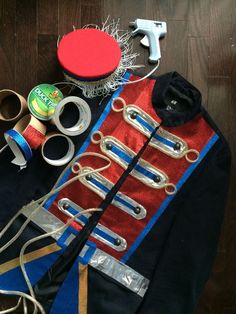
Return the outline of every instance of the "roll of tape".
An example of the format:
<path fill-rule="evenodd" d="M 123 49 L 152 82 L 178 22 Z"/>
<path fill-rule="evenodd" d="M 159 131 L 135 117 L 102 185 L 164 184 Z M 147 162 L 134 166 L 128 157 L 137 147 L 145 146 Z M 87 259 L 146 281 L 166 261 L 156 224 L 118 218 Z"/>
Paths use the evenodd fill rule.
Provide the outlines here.
<path fill-rule="evenodd" d="M 55 109 L 55 111 L 53 117 L 53 121 L 58 129 L 60 131 L 64 134 L 71 136 L 76 136 L 80 134 L 81 134 L 87 130 L 90 124 L 91 120 L 91 111 L 89 106 L 86 101 L 78 97 L 74 96 L 70 96 L 61 100 Z M 75 122 L 74 125 L 67 127 L 63 125 L 63 112 L 65 111 L 65 107 L 71 103 L 75 105 L 78 117 Z M 74 119 L 74 115 L 73 113 L 73 117 Z"/>
<path fill-rule="evenodd" d="M 42 145 L 41 152 L 44 159 L 48 164 L 55 166 L 62 166 L 66 164 L 72 159 L 74 155 L 75 149 L 74 145 L 71 139 L 67 136 L 62 134 L 56 133 L 52 133 L 47 135 L 45 140 Z"/>
<path fill-rule="evenodd" d="M 46 126 L 30 114 L 27 114 L 17 122 L 13 129 L 20 133 L 25 139 L 28 143 L 29 145 L 32 149 L 36 149 L 41 145 L 45 138 L 46 130 Z"/>
<path fill-rule="evenodd" d="M 12 163 L 21 167 L 22 168 L 26 167 L 27 161 L 31 160 L 32 155 L 32 151 L 29 145 L 23 136 L 17 131 L 13 129 L 10 129 L 4 133 L 4 136 L 6 141 L 13 153 L 15 157 L 12 161 Z"/>
<path fill-rule="evenodd" d="M 0 90 L 0 120 L 9 122 L 18 120 L 20 118 L 27 112 L 27 103 L 24 97 L 20 95 L 14 91 L 9 89 L 2 89 L 4 90 Z"/>
<path fill-rule="evenodd" d="M 32 89 L 28 96 L 27 100 L 28 104 L 28 107 L 30 111 L 37 119 L 44 120 L 46 121 L 51 119 L 54 113 L 56 107 L 63 97 L 63 95 L 61 91 L 53 85 L 49 84 L 40 84 Z"/>

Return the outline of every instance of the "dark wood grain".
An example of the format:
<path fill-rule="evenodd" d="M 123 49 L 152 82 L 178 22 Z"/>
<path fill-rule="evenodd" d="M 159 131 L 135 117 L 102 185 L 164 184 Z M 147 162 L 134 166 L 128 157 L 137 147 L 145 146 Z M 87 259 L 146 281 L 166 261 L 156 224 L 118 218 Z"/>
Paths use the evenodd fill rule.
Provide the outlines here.
<path fill-rule="evenodd" d="M 162 55 L 161 64 L 157 72 L 159 74 L 175 70 L 185 76 L 197 87 L 201 90 L 204 104 L 230 144 L 232 155 L 232 164 L 231 187 L 215 263 L 211 274 L 200 300 L 195 314 L 236 314 L 236 144 L 236 5 L 235 0 L 101 0 L 20 0 L 0 0 L 0 88 L 11 88 L 25 96 L 38 83 L 54 82 L 62 79 L 61 71 L 56 58 L 56 47 L 58 35 L 62 36 L 73 29 L 73 25 L 76 29 L 90 23 L 101 24 L 110 14 L 110 20 L 114 18 L 120 18 L 121 29 L 128 29 L 129 23 L 137 18 L 144 18 L 167 21 L 168 32 L 166 38 L 161 41 L 161 47 Z M 140 53 L 137 63 L 146 65 L 145 69 L 138 70 L 146 73 L 154 67 L 147 62 L 149 51 L 140 45 L 141 36 L 136 36 L 133 40 L 134 50 Z M 10 304 L 14 305 L 14 300 L 10 302 L 8 298 L 0 297 L 0 309 Z M 6 126 L 0 125 L 1 131 Z"/>

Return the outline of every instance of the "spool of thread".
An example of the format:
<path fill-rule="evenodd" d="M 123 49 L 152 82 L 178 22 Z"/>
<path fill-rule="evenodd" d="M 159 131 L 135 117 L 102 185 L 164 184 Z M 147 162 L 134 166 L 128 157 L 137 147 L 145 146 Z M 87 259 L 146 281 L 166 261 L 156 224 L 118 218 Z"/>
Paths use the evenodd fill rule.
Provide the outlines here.
<path fill-rule="evenodd" d="M 73 158 L 75 150 L 74 144 L 73 143 L 69 137 L 65 135 L 57 133 L 52 133 L 47 135 L 44 142 L 43 142 L 41 150 L 42 156 L 47 163 L 53 166 L 62 166 L 66 164 Z"/>
<path fill-rule="evenodd" d="M 69 33 L 64 36 L 59 43 L 57 53 L 58 59 L 64 71 L 69 77 L 82 81 L 95 81 L 103 79 L 111 75 L 116 70 L 120 63 L 121 57 L 121 50 L 119 44 L 112 36 L 101 30 L 93 28 L 85 28 L 83 29 L 79 29 Z"/>
<path fill-rule="evenodd" d="M 61 100 L 55 109 L 54 115 L 52 120 L 55 124 L 59 131 L 66 135 L 72 136 L 76 136 L 85 132 L 88 128 L 90 124 L 91 120 L 91 111 L 89 106 L 86 101 L 81 98 L 74 96 L 70 96 Z"/>
<path fill-rule="evenodd" d="M 53 85 L 49 84 L 40 84 L 32 89 L 28 96 L 27 101 L 29 110 L 37 119 L 46 121 L 51 119 L 54 113 L 56 107 L 58 103 L 62 100 L 63 96 L 62 92 L 57 88 Z"/>
<path fill-rule="evenodd" d="M 0 120 L 8 122 L 12 122 L 17 120 L 23 116 L 27 111 L 27 103 L 24 97 L 20 95 L 14 91 L 9 89 L 4 89 L 0 91 Z"/>

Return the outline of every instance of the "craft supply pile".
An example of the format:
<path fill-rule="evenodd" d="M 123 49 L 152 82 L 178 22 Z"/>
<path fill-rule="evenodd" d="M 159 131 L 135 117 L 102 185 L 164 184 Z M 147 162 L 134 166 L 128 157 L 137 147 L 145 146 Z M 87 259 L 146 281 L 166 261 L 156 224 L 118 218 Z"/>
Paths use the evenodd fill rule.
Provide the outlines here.
<path fill-rule="evenodd" d="M 202 105 L 201 95 L 197 88 L 175 71 L 151 78 L 152 74 L 158 69 L 161 56 L 159 39 L 167 35 L 167 26 L 165 22 L 137 19 L 129 25 L 134 27 L 133 32 L 120 30 L 119 21 L 106 22 L 100 27 L 92 24 L 72 31 L 58 38 L 57 47 L 57 57 L 64 75 L 64 81 L 51 84 L 41 82 L 29 90 L 28 95 L 22 96 L 20 91 L 6 89 L 0 90 L 0 122 L 5 142 L 0 151 L 0 202 L 2 206 L 0 220 L 0 293 L 17 297 L 16 306 L 7 310 L 0 310 L 0 314 L 14 312 L 27 314 L 31 304 L 31 313 L 70 314 L 81 314 L 190 313 L 194 308 L 197 298 L 190 302 L 184 292 L 191 291 L 190 295 L 198 296 L 211 268 L 213 256 L 208 247 L 216 248 L 222 212 L 227 193 L 230 162 L 228 145 Z M 145 65 L 136 64 L 138 53 L 132 51 L 133 35 L 142 34 L 141 44 L 149 49 L 149 60 L 154 67 L 145 77 L 133 74 L 135 70 Z M 34 162 L 37 149 L 41 152 L 40 167 Z M 64 166 L 57 175 L 58 166 Z M 173 313 L 172 304 L 178 307 Z M 209 217 L 214 217 L 208 225 Z"/>

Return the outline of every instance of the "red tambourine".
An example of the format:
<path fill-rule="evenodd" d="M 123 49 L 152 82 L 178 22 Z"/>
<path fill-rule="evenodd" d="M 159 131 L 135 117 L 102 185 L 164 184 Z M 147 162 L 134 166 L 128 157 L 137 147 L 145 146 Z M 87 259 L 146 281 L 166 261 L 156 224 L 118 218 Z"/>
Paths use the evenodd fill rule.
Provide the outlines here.
<path fill-rule="evenodd" d="M 88 28 L 86 29 L 79 29 L 66 34 L 60 41 L 57 52 L 58 59 L 64 71 L 71 76 L 82 81 L 96 81 L 107 77 L 115 71 L 119 65 L 121 58 L 121 50 L 119 45 L 114 38 L 105 32 L 97 29 Z"/>

